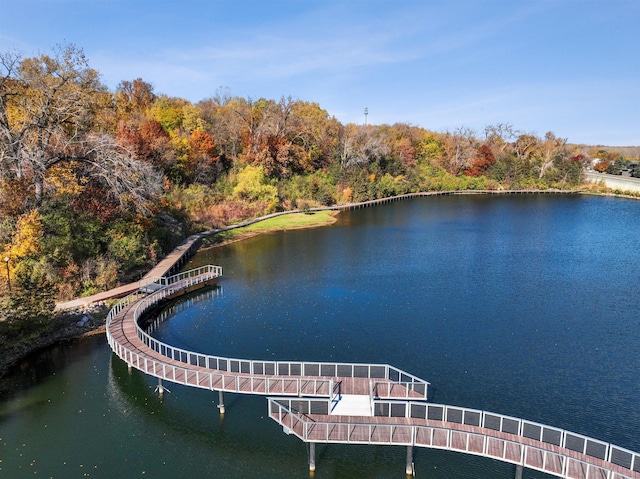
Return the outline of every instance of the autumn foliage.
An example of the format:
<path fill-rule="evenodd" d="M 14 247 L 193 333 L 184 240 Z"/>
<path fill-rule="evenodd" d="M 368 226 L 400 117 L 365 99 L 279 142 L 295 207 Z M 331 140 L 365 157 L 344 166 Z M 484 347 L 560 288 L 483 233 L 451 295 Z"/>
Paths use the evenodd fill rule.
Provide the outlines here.
<path fill-rule="evenodd" d="M 276 100 L 233 97 L 223 90 L 195 104 L 183 99 L 155 94 L 152 84 L 140 78 L 122 81 L 113 93 L 102 84 L 80 49 L 70 45 L 47 56 L 25 59 L 12 54 L 0 55 L 0 246 L 11 259 L 11 267 L 44 275 L 57 285 L 59 299 L 103 289 L 138 276 L 189 232 L 217 227 L 268 212 L 371 199 L 425 190 L 542 187 L 571 187 L 580 184 L 582 163 L 563 140 L 550 133 L 542 137 L 503 124 L 486 127 L 484 139 L 466 127 L 442 133 L 407 124 L 381 125 L 342 124 L 316 103 L 287 97 Z M 68 112 L 63 122 L 47 105 Z"/>
<path fill-rule="evenodd" d="M 476 154 L 471 163 L 470 167 L 464 170 L 464 174 L 470 176 L 480 176 L 486 173 L 486 172 L 496 161 L 491 149 L 488 145 L 484 144 L 477 148 Z"/>

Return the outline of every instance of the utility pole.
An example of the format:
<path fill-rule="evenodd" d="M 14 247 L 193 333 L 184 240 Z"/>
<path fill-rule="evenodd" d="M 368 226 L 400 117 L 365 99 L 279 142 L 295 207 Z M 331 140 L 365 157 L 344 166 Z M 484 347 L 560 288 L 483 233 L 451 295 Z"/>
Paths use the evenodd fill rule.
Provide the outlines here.
<path fill-rule="evenodd" d="M 365 122 L 365 127 L 367 124 L 367 119 L 368 111 L 368 107 L 366 107 L 364 108 Z"/>

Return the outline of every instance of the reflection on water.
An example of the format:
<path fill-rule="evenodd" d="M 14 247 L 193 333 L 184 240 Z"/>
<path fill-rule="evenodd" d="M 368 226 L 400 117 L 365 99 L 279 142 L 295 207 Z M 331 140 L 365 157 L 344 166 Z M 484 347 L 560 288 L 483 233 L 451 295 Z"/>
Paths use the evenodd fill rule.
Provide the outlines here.
<path fill-rule="evenodd" d="M 179 301 L 163 305 L 159 308 L 152 308 L 140 319 L 140 323 L 144 326 L 147 333 L 152 334 L 158 327 L 161 323 L 175 315 L 180 314 L 194 307 L 196 304 L 212 300 L 217 297 L 220 297 L 223 293 L 223 288 L 220 284 L 212 287 L 207 287 L 200 290 Z"/>
<path fill-rule="evenodd" d="M 38 351 L 25 358 L 12 368 L 10 372 L 3 378 L 0 387 L 0 400 L 3 401 L 20 394 L 31 387 L 39 385 L 55 374 L 59 369 L 71 364 L 84 361 L 88 357 L 90 357 L 94 349 L 101 346 L 104 341 L 103 337 L 92 336 L 84 338 L 69 340 L 52 347 Z"/>
<path fill-rule="evenodd" d="M 208 251 L 193 261 L 223 266 L 222 287 L 170 306 L 154 334 L 176 346 L 233 357 L 389 363 L 432 382 L 433 400 L 523 417 L 640 450 L 638 405 L 640 401 L 640 319 L 634 302 L 640 278 L 640 204 L 632 201 L 582 197 L 533 196 L 514 198 L 443 197 L 408 201 L 341 214 L 335 226 L 313 230 L 273 233 Z M 79 477 L 308 478 L 306 445 L 284 433 L 267 415 L 265 398 L 225 394 L 226 415 L 219 417 L 216 393 L 167 384 L 171 392 L 160 398 L 154 393 L 157 381 L 129 368 L 110 352 L 103 336 L 63 344 L 34 356 L 3 381 L 0 411 L 0 477 Z M 400 447 L 319 445 L 315 478 L 404 478 L 405 449 Z M 423 449 L 415 450 L 417 478 L 513 478 L 514 466 L 472 456 Z M 526 469 L 524 479 L 549 477 Z"/>

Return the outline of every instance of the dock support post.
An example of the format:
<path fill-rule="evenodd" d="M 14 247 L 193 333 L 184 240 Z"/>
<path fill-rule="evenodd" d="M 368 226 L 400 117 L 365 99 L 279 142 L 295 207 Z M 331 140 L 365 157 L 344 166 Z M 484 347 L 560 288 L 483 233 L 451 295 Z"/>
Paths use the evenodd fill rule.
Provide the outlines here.
<path fill-rule="evenodd" d="M 521 465 L 516 465 L 516 468 L 515 479 L 522 479 L 523 473 L 523 466 Z"/>
<path fill-rule="evenodd" d="M 156 389 L 160 397 L 162 397 L 164 392 L 164 388 L 162 383 L 162 379 L 160 378 L 158 378 L 158 385 Z"/>
<path fill-rule="evenodd" d="M 223 391 L 221 390 L 219 390 L 219 402 L 217 406 L 219 408 L 221 416 L 225 414 L 224 398 Z"/>
<path fill-rule="evenodd" d="M 310 442 L 309 445 L 309 471 L 311 472 L 315 472 L 316 467 L 315 456 L 315 442 Z"/>
<path fill-rule="evenodd" d="M 407 445 L 406 466 L 406 475 L 409 476 L 414 476 L 413 455 L 413 445 L 409 445 L 408 447 Z"/>

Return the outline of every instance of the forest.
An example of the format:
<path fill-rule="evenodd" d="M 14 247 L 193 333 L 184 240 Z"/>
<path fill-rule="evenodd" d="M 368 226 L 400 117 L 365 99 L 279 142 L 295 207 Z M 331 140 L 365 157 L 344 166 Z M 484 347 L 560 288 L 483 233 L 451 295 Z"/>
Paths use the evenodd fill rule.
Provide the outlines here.
<path fill-rule="evenodd" d="M 491 189 L 568 189 L 582 187 L 584 168 L 596 155 L 606 167 L 628 159 L 604 148 L 572 145 L 550 132 L 543 135 L 520 131 L 508 123 L 488 126 L 481 133 L 462 127 L 451 131 L 437 132 L 409 124 L 377 125 L 342 124 L 316 103 L 287 97 L 276 99 L 232 97 L 223 89 L 196 103 L 154 92 L 152 84 L 142 79 L 123 80 L 113 92 L 100 82 L 100 73 L 91 67 L 82 50 L 73 45 L 63 45 L 32 59 L 10 52 L 0 53 L 0 246 L 5 265 L 0 286 L 0 320 L 14 325 L 27 320 L 35 327 L 47 322 L 55 302 L 110 289 L 120 283 L 137 279 L 187 235 L 271 212 L 361 201 L 419 191 Z"/>

